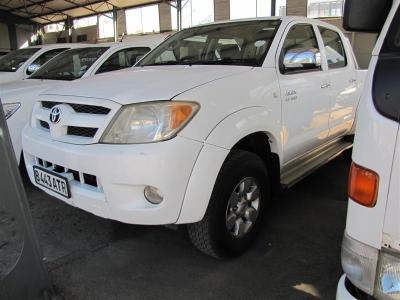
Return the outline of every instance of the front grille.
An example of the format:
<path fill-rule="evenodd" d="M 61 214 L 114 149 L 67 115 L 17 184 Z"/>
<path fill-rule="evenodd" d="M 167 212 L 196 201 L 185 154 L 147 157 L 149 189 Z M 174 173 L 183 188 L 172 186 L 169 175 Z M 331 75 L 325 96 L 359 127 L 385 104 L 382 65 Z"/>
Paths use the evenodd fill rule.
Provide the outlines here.
<path fill-rule="evenodd" d="M 92 138 L 96 135 L 98 129 L 96 128 L 77 127 L 73 126 L 69 126 L 68 129 L 67 134 L 70 135 L 83 137 Z"/>
<path fill-rule="evenodd" d="M 39 158 L 37 158 L 37 161 L 38 165 L 51 170 L 57 173 L 61 174 L 65 173 L 66 174 L 72 174 L 75 181 L 79 182 L 83 184 L 98 188 L 97 177 L 94 175 L 84 173 L 74 170 L 58 165 L 52 163 Z"/>
<path fill-rule="evenodd" d="M 96 106 L 81 104 L 69 103 L 65 103 L 73 108 L 75 112 L 80 113 L 92 114 L 99 115 L 107 115 L 110 113 L 111 109 L 104 107 L 100 106 Z M 43 101 L 42 102 L 42 107 L 48 109 L 50 109 L 57 105 L 61 104 L 63 104 L 59 102 Z"/>
<path fill-rule="evenodd" d="M 50 129 L 49 125 L 50 124 L 46 122 L 41 120 L 40 123 L 41 127 L 48 130 Z"/>

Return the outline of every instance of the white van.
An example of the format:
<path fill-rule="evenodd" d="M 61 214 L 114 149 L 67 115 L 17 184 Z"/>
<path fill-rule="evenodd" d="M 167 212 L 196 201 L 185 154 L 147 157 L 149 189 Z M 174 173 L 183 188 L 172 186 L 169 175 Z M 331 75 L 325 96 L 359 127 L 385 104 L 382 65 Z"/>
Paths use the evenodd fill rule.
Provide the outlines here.
<path fill-rule="evenodd" d="M 347 0 L 345 6 L 344 27 L 349 30 L 360 31 L 381 32 L 373 53 L 358 113 L 357 125 L 349 183 L 349 199 L 346 229 L 342 246 L 342 266 L 345 273 L 340 280 L 337 291 L 337 299 L 377 299 L 388 300 L 400 299 L 400 137 L 399 133 L 400 111 L 400 15 L 399 0 L 369 0 L 366 6 L 364 0 Z"/>

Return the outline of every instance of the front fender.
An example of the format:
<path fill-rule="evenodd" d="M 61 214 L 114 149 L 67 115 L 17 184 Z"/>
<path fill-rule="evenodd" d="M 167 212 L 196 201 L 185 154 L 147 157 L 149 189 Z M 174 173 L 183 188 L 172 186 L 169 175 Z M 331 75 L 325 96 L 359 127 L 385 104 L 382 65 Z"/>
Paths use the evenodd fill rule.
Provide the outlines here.
<path fill-rule="evenodd" d="M 279 155 L 281 152 L 279 128 L 280 128 L 280 118 L 274 118 L 266 108 L 262 107 L 250 107 L 236 112 L 228 116 L 217 125 L 206 138 L 204 145 L 197 159 L 191 174 L 185 194 L 181 212 L 176 224 L 192 223 L 200 221 L 204 217 L 218 175 L 223 164 L 230 151 L 235 144 L 243 138 L 255 132 L 264 132 L 269 136 L 271 147 L 271 151 Z"/>

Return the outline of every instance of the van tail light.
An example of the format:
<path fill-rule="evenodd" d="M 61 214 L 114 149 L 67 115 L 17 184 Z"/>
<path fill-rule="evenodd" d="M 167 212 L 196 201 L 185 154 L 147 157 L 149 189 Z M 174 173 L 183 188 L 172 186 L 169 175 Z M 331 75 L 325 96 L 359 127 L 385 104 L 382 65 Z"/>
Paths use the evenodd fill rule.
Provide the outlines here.
<path fill-rule="evenodd" d="M 369 207 L 374 207 L 376 203 L 377 199 L 378 190 L 379 184 L 379 175 L 375 172 L 360 166 L 354 163 L 352 163 L 350 171 L 348 189 L 348 196 L 354 201 L 364 206 Z"/>

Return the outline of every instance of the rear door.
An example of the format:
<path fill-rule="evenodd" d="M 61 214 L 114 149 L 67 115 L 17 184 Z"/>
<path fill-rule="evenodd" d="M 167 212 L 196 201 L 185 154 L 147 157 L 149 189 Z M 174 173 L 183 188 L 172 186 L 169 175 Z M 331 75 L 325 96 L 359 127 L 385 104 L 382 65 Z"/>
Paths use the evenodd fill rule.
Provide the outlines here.
<path fill-rule="evenodd" d="M 330 97 L 329 92 L 329 78 L 322 65 L 321 46 L 318 42 L 316 34 L 316 28 L 312 24 L 298 23 L 292 23 L 286 30 L 277 53 L 277 69 L 281 93 L 282 108 L 283 138 L 283 147 L 284 153 L 283 164 L 310 150 L 326 142 L 329 132 Z"/>
<path fill-rule="evenodd" d="M 356 106 L 358 102 L 357 77 L 354 61 L 351 55 L 351 50 L 347 46 L 343 36 L 335 30 L 326 27 L 318 26 L 323 44 L 327 65 L 330 84 L 331 104 L 331 110 L 329 122 L 330 131 L 329 138 L 332 139 L 347 132 L 352 128 Z"/>

